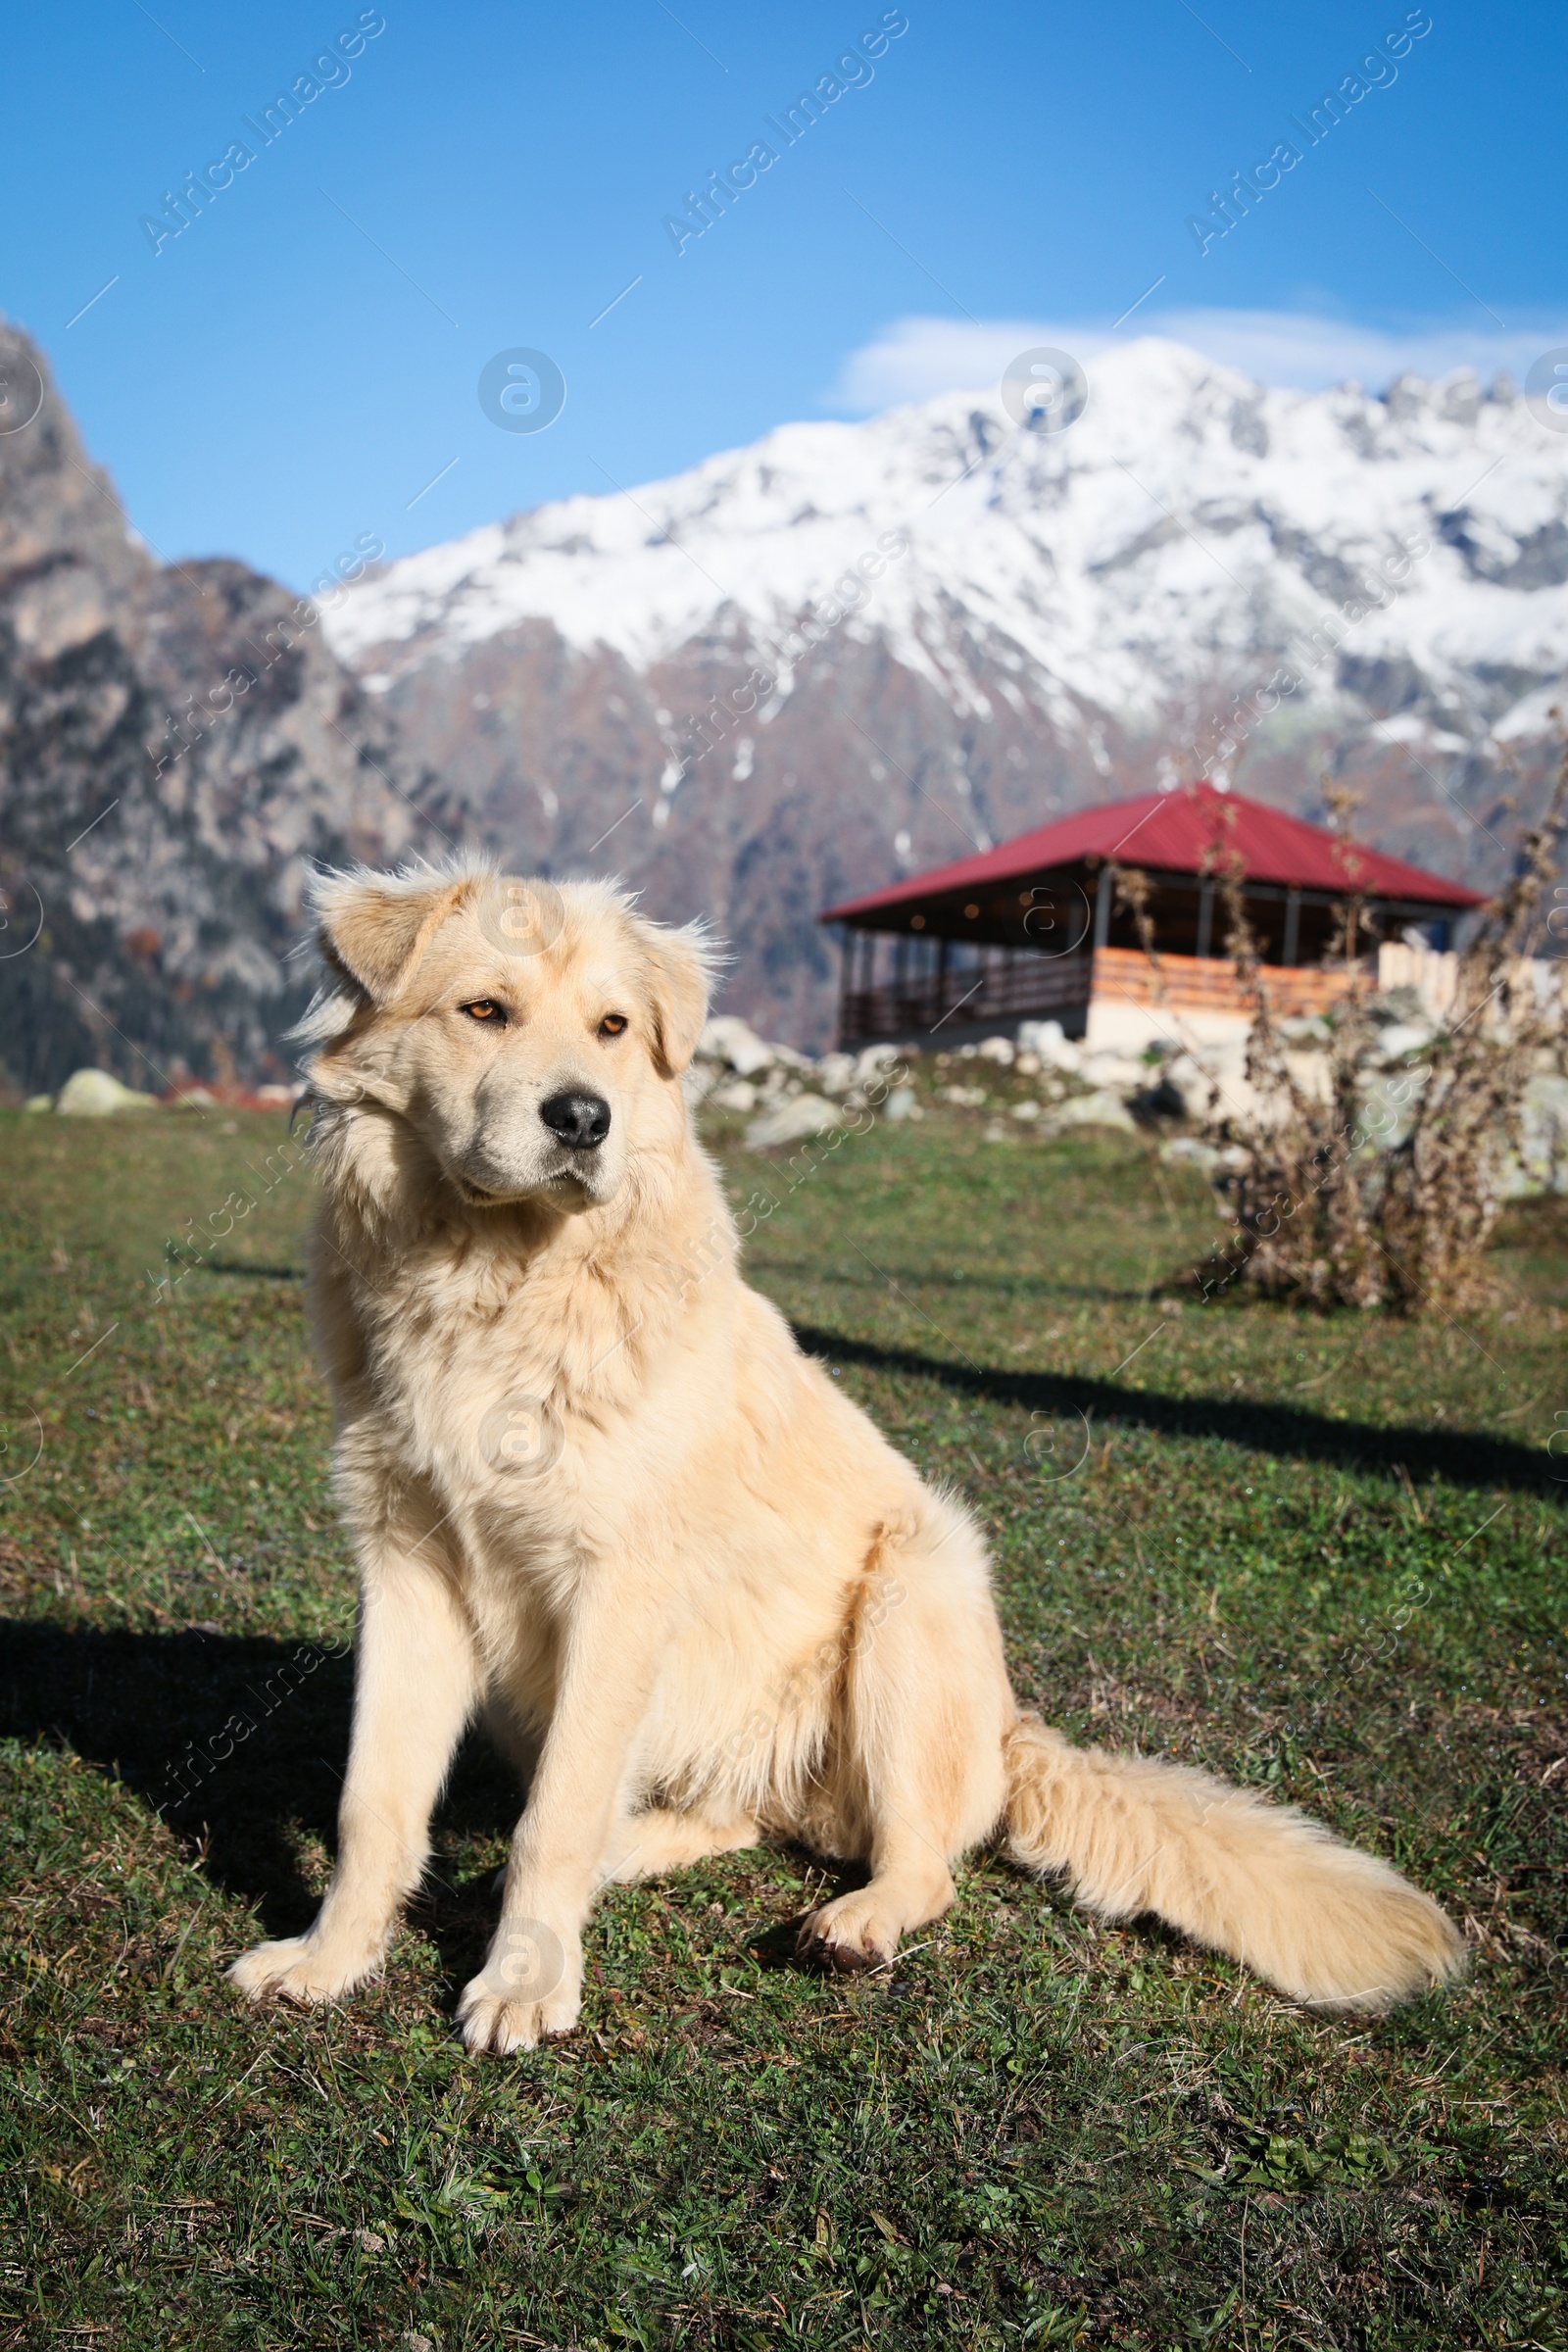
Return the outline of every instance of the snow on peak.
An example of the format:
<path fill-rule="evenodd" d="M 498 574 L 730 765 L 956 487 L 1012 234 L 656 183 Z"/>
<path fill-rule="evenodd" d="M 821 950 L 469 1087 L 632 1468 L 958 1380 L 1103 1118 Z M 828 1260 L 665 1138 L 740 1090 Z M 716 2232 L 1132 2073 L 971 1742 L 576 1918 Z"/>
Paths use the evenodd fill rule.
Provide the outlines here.
<path fill-rule="evenodd" d="M 1487 392 L 1467 369 L 1433 383 L 1404 375 L 1381 399 L 1350 383 L 1315 393 L 1270 389 L 1179 344 L 1151 335 L 1105 353 L 1090 366 L 1088 407 L 1065 431 L 1019 426 L 995 390 L 947 394 L 859 422 L 798 422 L 635 491 L 558 501 L 393 564 L 323 619 L 337 653 L 386 677 L 531 619 L 549 620 L 573 647 L 609 646 L 639 670 L 715 633 L 789 662 L 788 643 L 801 616 L 826 597 L 855 637 L 875 636 L 956 705 L 984 706 L 972 649 L 984 646 L 990 671 L 1053 709 L 1078 699 L 1131 719 L 1354 606 L 1357 655 L 1412 661 L 1438 691 L 1468 699 L 1466 680 L 1491 669 L 1517 676 L 1522 693 L 1568 662 L 1568 436 L 1543 425 L 1505 378 Z M 1369 598 L 1365 579 L 1386 582 L 1398 569 L 1396 588 Z"/>

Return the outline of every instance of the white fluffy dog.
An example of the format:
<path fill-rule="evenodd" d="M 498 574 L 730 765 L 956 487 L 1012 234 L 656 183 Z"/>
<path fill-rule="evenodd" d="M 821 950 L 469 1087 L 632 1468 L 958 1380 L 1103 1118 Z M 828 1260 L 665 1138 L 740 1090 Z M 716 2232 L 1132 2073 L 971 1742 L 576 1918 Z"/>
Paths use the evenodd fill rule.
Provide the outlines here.
<path fill-rule="evenodd" d="M 692 1137 L 680 1080 L 704 1025 L 708 977 L 702 938 L 654 926 L 611 887 L 516 881 L 457 867 L 328 877 L 318 888 L 319 944 L 333 982 L 310 1017 L 313 1149 L 324 1186 L 312 1267 L 316 1326 L 336 1404 L 335 1471 L 362 1571 L 355 1709 L 335 1876 L 310 1934 L 255 1948 L 231 1972 L 245 1992 L 330 2000 L 374 1972 L 426 1858 L 428 1820 L 464 1728 L 480 1709 L 530 1776 L 493 1946 L 459 2010 L 469 2048 L 507 2052 L 570 2030 L 580 2011 L 581 1930 L 597 1887 L 778 1836 L 868 1866 L 867 1883 L 814 1911 L 804 1939 L 832 1966 L 875 1966 L 954 1899 L 953 1864 L 991 1838 L 1029 1870 L 1067 1872 L 1081 1898 L 1105 1919 L 1151 1911 L 1308 2001 L 1380 2007 L 1454 1971 L 1462 1946 L 1444 1913 L 1394 1870 L 1308 1821 L 1187 1768 L 1076 1748 L 1017 1705 L 1008 1684 L 982 1541 L 959 1506 L 930 1489 L 796 1344 L 782 1316 L 740 1280 L 734 1225 L 713 1169 Z"/>

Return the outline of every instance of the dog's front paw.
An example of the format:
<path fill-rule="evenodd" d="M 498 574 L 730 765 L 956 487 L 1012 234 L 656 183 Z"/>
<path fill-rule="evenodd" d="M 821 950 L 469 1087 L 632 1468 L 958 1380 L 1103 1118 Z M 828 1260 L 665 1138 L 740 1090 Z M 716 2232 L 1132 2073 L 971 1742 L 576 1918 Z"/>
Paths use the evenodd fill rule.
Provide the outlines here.
<path fill-rule="evenodd" d="M 374 1970 L 379 1954 L 351 1956 L 315 1943 L 310 1936 L 261 1943 L 232 1963 L 226 1973 L 229 1981 L 247 1997 L 257 2001 L 271 1995 L 310 2005 L 335 2000 L 350 1991 Z"/>
<path fill-rule="evenodd" d="M 538 1920 L 502 1922 L 481 1972 L 465 1987 L 457 2015 L 465 2043 L 471 2052 L 501 2054 L 536 2046 L 541 2040 L 570 2033 L 580 2012 L 581 1955 L 576 1936 L 563 1937 Z"/>
<path fill-rule="evenodd" d="M 465 2044 L 472 2054 L 506 2055 L 516 2050 L 535 2048 L 541 2040 L 568 2034 L 576 2024 L 581 2002 L 575 1991 L 542 2000 L 519 2000 L 498 1995 L 483 1975 L 471 1981 L 460 2002 L 459 2023 Z"/>

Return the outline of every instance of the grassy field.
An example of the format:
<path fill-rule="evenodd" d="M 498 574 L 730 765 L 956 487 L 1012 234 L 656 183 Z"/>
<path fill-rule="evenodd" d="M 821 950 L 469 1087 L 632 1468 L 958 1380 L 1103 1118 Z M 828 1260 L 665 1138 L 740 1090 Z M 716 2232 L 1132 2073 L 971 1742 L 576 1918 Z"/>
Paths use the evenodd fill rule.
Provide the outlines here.
<path fill-rule="evenodd" d="M 276 1122 L 167 1115 L 125 1125 L 1 1119 L 5 1445 L 0 1509 L 4 2207 L 0 2344 L 13 2347 L 782 2345 L 1514 2346 L 1568 2344 L 1564 1930 L 1568 1920 L 1568 1582 L 1564 1557 L 1568 1298 L 1566 1204 L 1514 1211 L 1495 1255 L 1496 1302 L 1464 1325 L 1310 1318 L 1181 1286 L 1223 1230 L 1203 1187 L 1122 1137 L 987 1142 L 973 1121 L 874 1129 L 814 1168 L 727 1155 L 737 1200 L 759 1194 L 751 1272 L 903 1448 L 964 1495 L 990 1531 L 1016 1686 L 1073 1736 L 1164 1750 L 1296 1799 L 1404 1864 L 1466 1923 L 1475 1962 L 1464 1986 L 1369 2026 L 1310 2016 L 1146 1923 L 1106 1932 L 986 1856 L 962 1873 L 957 1906 L 883 1981 L 825 1982 L 795 1967 L 791 1928 L 824 1874 L 799 1850 L 757 1851 L 600 1900 L 580 2032 L 525 2060 L 470 2062 L 452 2035 L 454 1996 L 483 1946 L 515 1793 L 477 1742 L 466 1751 L 439 1818 L 433 1871 L 380 1984 L 327 2014 L 248 2011 L 220 1984 L 222 1963 L 260 1932 L 294 1932 L 325 1883 L 348 1722 L 353 1584 L 325 1486 L 326 1401 L 306 1350 L 299 1267 L 312 1180 Z"/>

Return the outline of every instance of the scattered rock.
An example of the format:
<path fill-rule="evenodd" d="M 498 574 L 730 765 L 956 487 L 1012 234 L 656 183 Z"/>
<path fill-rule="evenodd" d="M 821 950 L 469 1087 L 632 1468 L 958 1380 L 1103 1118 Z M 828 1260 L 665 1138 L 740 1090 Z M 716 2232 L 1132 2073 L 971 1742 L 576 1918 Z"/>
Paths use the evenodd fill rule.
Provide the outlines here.
<path fill-rule="evenodd" d="M 1195 1137 L 1181 1136 L 1166 1141 L 1159 1149 L 1159 1160 L 1168 1165 L 1192 1165 L 1205 1172 L 1220 1164 L 1221 1154 L 1217 1148 Z"/>
<path fill-rule="evenodd" d="M 1156 1066 L 1152 1065 L 1149 1080 L 1130 1098 L 1129 1106 L 1138 1120 L 1170 1119 L 1187 1116 L 1185 1096 Z"/>
<path fill-rule="evenodd" d="M 818 1087 L 825 1095 L 837 1098 L 847 1093 L 856 1080 L 856 1057 L 843 1052 L 830 1052 L 817 1065 L 816 1076 Z"/>
<path fill-rule="evenodd" d="M 1378 1151 L 1393 1151 L 1409 1133 L 1422 1089 L 1431 1073 L 1420 1067 L 1385 1073 L 1359 1073 L 1361 1103 L 1360 1115 L 1370 1141 Z"/>
<path fill-rule="evenodd" d="M 1549 1192 L 1568 1195 L 1568 1076 L 1539 1073 L 1530 1079 L 1523 1098 L 1518 1153 L 1510 1154 L 1503 1171 L 1500 1190 L 1504 1199 L 1526 1198 Z"/>
<path fill-rule="evenodd" d="M 733 1079 L 717 1086 L 706 1098 L 714 1107 L 741 1112 L 749 1112 L 756 1108 L 760 1099 L 758 1088 L 746 1079 Z"/>
<path fill-rule="evenodd" d="M 1012 1104 L 1011 1115 L 1016 1119 L 1022 1121 L 1034 1121 L 1042 1115 L 1042 1105 L 1038 1101 L 1027 1099 Z"/>
<path fill-rule="evenodd" d="M 1189 1120 L 1198 1121 L 1206 1115 L 1211 1088 L 1207 1071 L 1189 1054 L 1182 1053 L 1166 1061 L 1161 1072 L 1161 1084 L 1176 1093 L 1180 1100 L 1183 1113 Z"/>
<path fill-rule="evenodd" d="M 998 1034 L 983 1041 L 977 1047 L 978 1057 L 992 1061 L 1002 1066 L 1011 1066 L 1015 1058 L 1015 1050 L 1011 1040 Z"/>
<path fill-rule="evenodd" d="M 114 1115 L 123 1111 L 162 1108 L 156 1098 L 125 1086 L 104 1070 L 83 1068 L 73 1073 L 60 1092 L 54 1107 L 62 1115 L 90 1116 Z"/>
<path fill-rule="evenodd" d="M 804 1093 L 782 1102 L 754 1123 L 747 1131 L 746 1142 L 749 1149 L 760 1151 L 790 1143 L 845 1124 L 845 1114 L 842 1108 L 819 1096 Z"/>
<path fill-rule="evenodd" d="M 1134 1119 L 1120 1096 L 1103 1087 L 1089 1094 L 1070 1099 L 1055 1107 L 1050 1115 L 1051 1132 L 1089 1125 L 1119 1129 L 1131 1133 L 1137 1132 Z"/>
<path fill-rule="evenodd" d="M 1102 1051 L 1081 1056 L 1079 1066 L 1081 1076 L 1093 1088 L 1130 1094 L 1143 1089 L 1151 1079 L 1151 1065 L 1108 1051 Z"/>
<path fill-rule="evenodd" d="M 874 1044 L 863 1049 L 857 1058 L 854 1070 L 854 1084 L 862 1087 L 874 1080 L 883 1069 L 901 1062 L 906 1057 L 902 1049 L 890 1044 Z"/>
<path fill-rule="evenodd" d="M 52 1111 L 54 1107 L 54 1098 L 46 1093 L 27 1097 L 24 1106 L 25 1112 L 34 1113 Z"/>
<path fill-rule="evenodd" d="M 889 1093 L 883 1106 L 885 1116 L 892 1121 L 918 1120 L 924 1115 L 913 1088 L 906 1085 L 893 1088 Z"/>
<path fill-rule="evenodd" d="M 1385 1061 L 1399 1060 L 1431 1044 L 1436 1033 L 1429 1025 L 1415 1022 L 1397 1022 L 1383 1028 L 1377 1042 L 1377 1052 Z"/>

